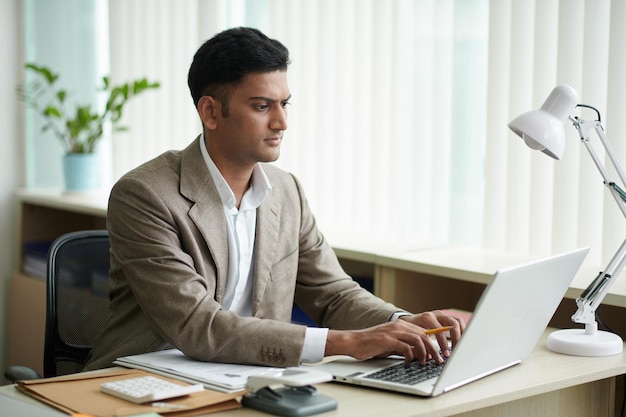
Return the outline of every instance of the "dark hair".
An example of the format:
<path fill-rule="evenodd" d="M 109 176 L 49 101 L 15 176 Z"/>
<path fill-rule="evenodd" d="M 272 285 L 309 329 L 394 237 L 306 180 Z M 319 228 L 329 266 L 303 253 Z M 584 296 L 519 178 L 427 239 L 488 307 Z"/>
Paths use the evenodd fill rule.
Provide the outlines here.
<path fill-rule="evenodd" d="M 239 27 L 222 31 L 204 43 L 195 54 L 188 75 L 188 83 L 193 100 L 196 106 L 202 96 L 209 95 L 221 101 L 226 113 L 231 90 L 238 85 L 247 73 L 260 73 L 278 70 L 286 70 L 290 62 L 288 49 L 279 41 L 269 38 L 260 31 L 253 28 Z"/>

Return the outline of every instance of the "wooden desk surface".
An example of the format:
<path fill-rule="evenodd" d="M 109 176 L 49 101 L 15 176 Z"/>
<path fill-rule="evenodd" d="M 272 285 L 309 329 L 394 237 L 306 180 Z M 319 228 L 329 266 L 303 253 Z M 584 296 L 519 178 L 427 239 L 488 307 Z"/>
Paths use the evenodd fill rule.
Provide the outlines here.
<path fill-rule="evenodd" d="M 626 354 L 596 358 L 583 358 L 557 354 L 545 349 L 545 338 L 550 331 L 546 331 L 530 358 L 518 365 L 482 379 L 435 398 L 424 398 L 332 383 L 317 385 L 319 392 L 332 397 L 338 401 L 338 410 L 321 415 L 331 417 L 344 416 L 377 417 L 389 415 L 407 417 L 432 417 L 462 414 L 469 416 L 552 416 L 565 415 L 569 416 L 612 415 L 614 403 L 614 377 L 626 373 Z M 246 408 L 214 414 L 210 416 L 222 417 L 265 416 L 269 415 Z M 21 396 L 12 386 L 0 387 L 2 393 Z"/>

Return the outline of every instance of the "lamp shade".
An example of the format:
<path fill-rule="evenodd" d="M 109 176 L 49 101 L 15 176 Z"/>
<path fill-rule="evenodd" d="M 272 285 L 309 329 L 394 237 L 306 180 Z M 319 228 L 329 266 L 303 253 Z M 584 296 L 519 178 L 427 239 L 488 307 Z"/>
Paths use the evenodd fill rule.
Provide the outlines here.
<path fill-rule="evenodd" d="M 527 145 L 533 149 L 540 150 L 553 158 L 559 160 L 563 156 L 565 147 L 565 140 L 564 123 L 570 113 L 576 106 L 578 102 L 578 95 L 575 89 L 568 85 L 560 85 L 554 88 L 540 109 L 527 112 L 522 114 L 509 123 L 509 128 L 526 142 Z"/>

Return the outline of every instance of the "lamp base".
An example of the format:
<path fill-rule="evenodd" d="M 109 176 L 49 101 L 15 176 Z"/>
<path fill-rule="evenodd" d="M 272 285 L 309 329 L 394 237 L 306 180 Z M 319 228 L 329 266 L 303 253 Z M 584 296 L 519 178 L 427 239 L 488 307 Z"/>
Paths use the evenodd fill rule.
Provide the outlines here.
<path fill-rule="evenodd" d="M 564 329 L 552 332 L 547 339 L 547 348 L 552 351 L 559 353 L 577 356 L 608 356 L 620 354 L 623 349 L 623 340 L 616 334 L 604 331 L 587 332 L 585 329 Z"/>

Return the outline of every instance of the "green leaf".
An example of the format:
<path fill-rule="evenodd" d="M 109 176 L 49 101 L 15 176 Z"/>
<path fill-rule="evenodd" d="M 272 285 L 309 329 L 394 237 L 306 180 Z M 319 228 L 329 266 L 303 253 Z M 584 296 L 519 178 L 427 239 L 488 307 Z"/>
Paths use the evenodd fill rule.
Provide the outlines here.
<path fill-rule="evenodd" d="M 59 109 L 53 106 L 48 106 L 44 109 L 43 114 L 44 116 L 58 118 L 62 118 L 62 115 Z"/>
<path fill-rule="evenodd" d="M 51 130 L 59 140 L 68 153 L 82 153 L 93 152 L 97 143 L 102 137 L 105 125 L 111 123 L 111 131 L 121 131 L 127 129 L 117 124 L 122 116 L 124 107 L 129 99 L 150 88 L 157 88 L 161 85 L 157 82 L 151 82 L 144 78 L 117 85 L 111 85 L 109 76 L 102 77 L 102 87 L 96 89 L 108 94 L 104 108 L 100 110 L 94 109 L 89 105 L 81 105 L 74 103 L 68 103 L 69 95 L 66 90 L 57 88 L 55 84 L 60 76 L 45 66 L 39 66 L 33 63 L 26 63 L 25 69 L 34 73 L 35 77 L 33 81 L 16 89 L 18 96 L 31 108 L 44 119 L 43 131 Z"/>
<path fill-rule="evenodd" d="M 27 63 L 26 68 L 33 70 L 39 74 L 46 79 L 47 83 L 51 85 L 57 80 L 59 76 L 58 75 L 54 73 L 46 67 L 42 66 L 38 66 L 34 64 L 31 64 Z"/>

